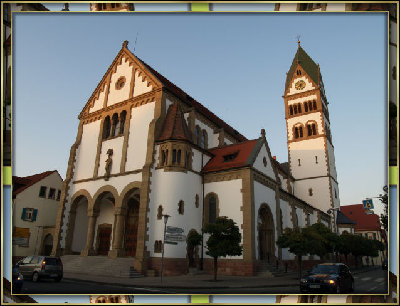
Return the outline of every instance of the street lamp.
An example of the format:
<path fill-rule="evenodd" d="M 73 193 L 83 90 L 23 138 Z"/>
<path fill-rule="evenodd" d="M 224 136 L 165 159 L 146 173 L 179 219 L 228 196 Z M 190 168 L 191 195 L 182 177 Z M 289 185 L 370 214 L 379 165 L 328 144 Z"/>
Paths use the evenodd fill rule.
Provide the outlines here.
<path fill-rule="evenodd" d="M 161 271 L 161 284 L 162 282 L 163 270 L 164 254 L 165 243 L 166 231 L 166 227 L 168 219 L 171 216 L 167 214 L 166 215 L 162 215 L 164 219 L 164 237 L 162 250 L 162 254 Z"/>

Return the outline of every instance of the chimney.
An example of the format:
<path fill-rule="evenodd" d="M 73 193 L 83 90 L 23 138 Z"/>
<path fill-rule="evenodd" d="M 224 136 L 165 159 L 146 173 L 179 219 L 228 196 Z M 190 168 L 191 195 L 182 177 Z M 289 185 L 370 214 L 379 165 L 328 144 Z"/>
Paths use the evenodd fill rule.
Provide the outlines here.
<path fill-rule="evenodd" d="M 276 156 L 273 156 L 273 159 L 276 160 Z"/>
<path fill-rule="evenodd" d="M 265 129 L 261 129 L 261 137 L 265 138 Z"/>

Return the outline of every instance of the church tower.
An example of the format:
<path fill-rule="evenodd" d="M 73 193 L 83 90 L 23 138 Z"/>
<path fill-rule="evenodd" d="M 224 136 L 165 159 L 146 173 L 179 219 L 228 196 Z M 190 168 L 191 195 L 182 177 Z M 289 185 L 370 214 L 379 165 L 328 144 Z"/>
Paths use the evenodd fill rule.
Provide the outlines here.
<path fill-rule="evenodd" d="M 285 114 L 287 129 L 288 158 L 291 175 L 295 178 L 294 189 L 294 195 L 326 213 L 329 209 L 340 207 L 338 184 L 334 154 L 334 148 L 330 128 L 328 105 L 319 65 L 315 63 L 303 49 L 298 40 L 298 48 L 286 78 L 284 96 Z"/>

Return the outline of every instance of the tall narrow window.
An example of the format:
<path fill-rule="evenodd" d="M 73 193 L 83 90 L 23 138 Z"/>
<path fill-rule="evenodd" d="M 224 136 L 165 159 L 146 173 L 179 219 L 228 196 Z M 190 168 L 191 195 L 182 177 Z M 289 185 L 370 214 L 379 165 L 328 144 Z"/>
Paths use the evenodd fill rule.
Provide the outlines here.
<path fill-rule="evenodd" d="M 177 163 L 180 164 L 181 162 L 181 150 L 178 150 L 177 153 Z"/>
<path fill-rule="evenodd" d="M 313 109 L 316 110 L 317 110 L 317 107 L 316 100 L 313 100 Z"/>
<path fill-rule="evenodd" d="M 115 136 L 116 131 L 118 123 L 118 114 L 116 113 L 114 113 L 112 117 L 112 124 L 111 133 L 111 137 Z"/>
<path fill-rule="evenodd" d="M 315 156 L 315 163 L 318 164 L 318 158 L 319 157 Z"/>
<path fill-rule="evenodd" d="M 312 130 L 311 125 L 307 124 L 307 130 L 308 136 L 311 136 L 312 134 Z"/>
<path fill-rule="evenodd" d="M 304 106 L 305 112 L 308 112 L 308 106 L 307 102 L 304 102 Z"/>
<path fill-rule="evenodd" d="M 300 137 L 303 137 L 303 130 L 301 125 L 299 128 L 299 131 Z"/>
<path fill-rule="evenodd" d="M 209 214 L 208 219 L 209 223 L 215 223 L 216 219 L 216 198 L 213 196 L 212 195 L 209 199 Z"/>
<path fill-rule="evenodd" d="M 184 201 L 182 200 L 180 200 L 178 204 L 178 213 L 182 215 L 184 214 Z"/>
<path fill-rule="evenodd" d="M 313 192 L 312 188 L 309 188 L 309 196 L 313 196 Z"/>
<path fill-rule="evenodd" d="M 310 101 L 308 101 L 308 105 L 310 112 L 312 109 L 312 102 Z"/>
<path fill-rule="evenodd" d="M 294 107 L 294 112 L 296 115 L 298 111 L 297 110 L 297 105 L 296 104 L 292 107 Z"/>
<path fill-rule="evenodd" d="M 299 136 L 299 132 L 298 127 L 295 127 L 295 138 L 296 140 Z"/>
<path fill-rule="evenodd" d="M 316 126 L 313 122 L 312 127 L 312 134 L 315 135 L 316 135 Z"/>
<path fill-rule="evenodd" d="M 207 134 L 206 130 L 203 130 L 202 132 L 201 147 L 207 149 Z"/>
<path fill-rule="evenodd" d="M 121 112 L 120 117 L 120 125 L 119 134 L 123 134 L 124 132 L 126 117 L 127 112 L 125 110 Z"/>
<path fill-rule="evenodd" d="M 176 163 L 177 153 L 176 149 L 174 149 L 172 155 L 172 164 L 175 164 Z"/>
<path fill-rule="evenodd" d="M 103 139 L 107 139 L 110 135 L 111 121 L 109 116 L 107 116 L 104 121 L 103 128 Z"/>
<path fill-rule="evenodd" d="M 290 111 L 290 115 L 293 115 L 293 107 L 291 104 L 289 109 Z"/>
<path fill-rule="evenodd" d="M 196 126 L 195 134 L 196 136 L 196 144 L 200 146 L 200 143 L 201 139 L 200 141 L 201 134 L 201 130 L 199 126 Z"/>
<path fill-rule="evenodd" d="M 299 102 L 298 107 L 298 112 L 301 113 L 302 112 L 301 105 Z"/>
<path fill-rule="evenodd" d="M 165 150 L 162 150 L 162 160 L 161 164 L 163 167 L 166 163 L 166 154 Z"/>
<path fill-rule="evenodd" d="M 335 195 L 335 199 L 337 199 L 337 193 L 336 189 L 334 189 Z"/>
<path fill-rule="evenodd" d="M 298 159 L 298 166 L 301 166 L 301 161 L 302 160 Z"/>

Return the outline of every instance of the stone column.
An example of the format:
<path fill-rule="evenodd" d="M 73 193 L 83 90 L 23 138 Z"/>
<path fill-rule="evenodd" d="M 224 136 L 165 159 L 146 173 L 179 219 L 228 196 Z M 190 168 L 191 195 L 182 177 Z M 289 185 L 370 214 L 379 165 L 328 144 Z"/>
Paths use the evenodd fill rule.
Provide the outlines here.
<path fill-rule="evenodd" d="M 113 237 L 112 248 L 108 253 L 108 257 L 114 258 L 124 256 L 124 250 L 122 247 L 122 242 L 124 234 L 124 222 L 126 215 L 126 208 L 120 207 L 116 207 L 115 210 L 115 224 Z"/>
<path fill-rule="evenodd" d="M 76 210 L 71 210 L 70 212 L 68 225 L 67 226 L 67 231 L 66 240 L 65 244 L 64 255 L 72 254 L 72 249 L 71 251 L 73 236 L 73 231 L 74 233 L 76 214 Z"/>
<path fill-rule="evenodd" d="M 94 240 L 95 228 L 96 222 L 98 215 L 98 211 L 91 211 L 89 212 L 88 213 L 88 231 L 87 236 L 86 245 L 84 249 L 81 253 L 81 256 L 88 256 L 95 255 L 95 252 L 93 244 Z"/>

